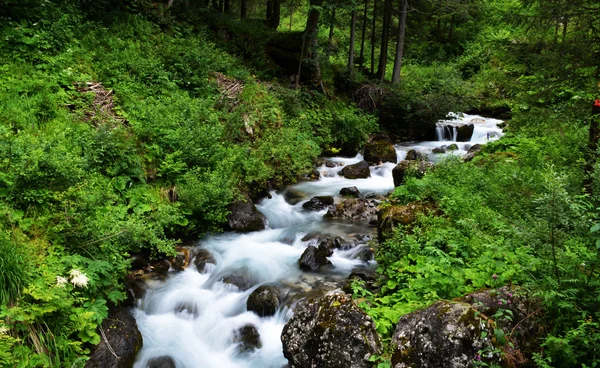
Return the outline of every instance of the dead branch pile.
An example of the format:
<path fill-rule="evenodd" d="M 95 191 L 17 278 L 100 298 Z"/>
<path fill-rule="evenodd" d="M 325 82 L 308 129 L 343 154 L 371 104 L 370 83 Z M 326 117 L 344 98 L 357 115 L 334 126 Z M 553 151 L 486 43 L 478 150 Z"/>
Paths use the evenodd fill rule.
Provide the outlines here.
<path fill-rule="evenodd" d="M 216 72 L 212 74 L 216 78 L 218 88 L 221 93 L 221 99 L 225 98 L 236 101 L 242 92 L 244 87 L 242 82 L 233 78 L 228 77 L 221 73 Z"/>
<path fill-rule="evenodd" d="M 127 120 L 118 116 L 114 110 L 113 91 L 107 89 L 99 82 L 87 82 L 85 83 L 76 83 L 77 90 L 81 93 L 91 93 L 94 95 L 91 108 L 89 109 L 85 109 L 84 116 L 84 120 L 92 125 L 97 126 L 101 123 L 109 122 L 125 124 Z"/>
<path fill-rule="evenodd" d="M 360 108 L 366 111 L 372 111 L 377 108 L 378 103 L 385 92 L 385 88 L 372 84 L 365 84 L 360 87 L 355 93 L 355 101 Z"/>

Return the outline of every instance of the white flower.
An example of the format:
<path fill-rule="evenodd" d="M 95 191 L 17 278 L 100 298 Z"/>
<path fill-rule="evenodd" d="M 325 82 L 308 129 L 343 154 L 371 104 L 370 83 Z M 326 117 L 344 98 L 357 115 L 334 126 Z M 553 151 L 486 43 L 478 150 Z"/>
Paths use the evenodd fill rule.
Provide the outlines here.
<path fill-rule="evenodd" d="M 83 273 L 80 270 L 74 269 L 70 271 L 71 281 L 72 284 L 77 287 L 87 287 L 89 280 L 89 278 Z"/>
<path fill-rule="evenodd" d="M 0 326 L 0 335 L 5 335 L 9 330 L 8 328 L 4 326 Z"/>
<path fill-rule="evenodd" d="M 62 288 L 63 286 L 64 288 L 68 281 L 65 277 L 59 276 L 57 276 L 56 279 L 56 284 L 57 286 Z"/>

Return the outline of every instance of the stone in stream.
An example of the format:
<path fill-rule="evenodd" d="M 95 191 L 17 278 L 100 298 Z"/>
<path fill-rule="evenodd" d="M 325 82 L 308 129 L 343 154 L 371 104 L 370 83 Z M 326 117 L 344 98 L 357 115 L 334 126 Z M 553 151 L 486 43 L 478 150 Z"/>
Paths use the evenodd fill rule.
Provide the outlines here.
<path fill-rule="evenodd" d="M 451 144 L 445 149 L 448 151 L 454 151 L 459 149 L 458 145 L 454 143 L 452 144 Z"/>
<path fill-rule="evenodd" d="M 358 220 L 372 223 L 376 222 L 377 216 L 377 205 L 381 202 L 376 199 L 348 198 L 344 198 L 337 204 L 329 208 L 329 210 L 324 217 L 327 218 L 335 219 Z"/>
<path fill-rule="evenodd" d="M 266 219 L 264 215 L 258 211 L 249 197 L 245 197 L 244 199 L 235 201 L 230 207 L 231 212 L 228 218 L 228 225 L 231 230 L 238 232 L 248 232 L 264 230 L 266 226 Z"/>
<path fill-rule="evenodd" d="M 155 357 L 149 360 L 147 364 L 147 368 L 176 368 L 176 364 L 173 358 L 169 356 L 161 356 L 159 357 Z"/>
<path fill-rule="evenodd" d="M 415 177 L 420 178 L 424 176 L 426 172 L 434 166 L 432 163 L 425 161 L 417 160 L 419 161 L 409 161 L 405 160 L 400 162 L 392 171 L 392 174 L 394 182 L 394 186 L 399 186 L 403 184 L 405 179 L 409 174 Z"/>
<path fill-rule="evenodd" d="M 318 211 L 322 210 L 326 208 L 334 203 L 334 200 L 332 196 L 315 196 L 310 200 L 302 205 L 303 208 L 307 210 L 314 211 Z"/>
<path fill-rule="evenodd" d="M 459 142 L 466 142 L 470 141 L 474 131 L 474 125 L 472 124 L 464 124 L 466 125 L 462 125 L 457 128 L 457 139 L 455 139 Z"/>
<path fill-rule="evenodd" d="M 345 166 L 339 173 L 348 179 L 359 179 L 366 178 L 370 177 L 370 172 L 369 165 L 365 160 L 355 164 Z"/>
<path fill-rule="evenodd" d="M 170 257 L 169 260 L 171 268 L 177 271 L 183 271 L 188 265 L 190 260 L 190 256 L 189 249 L 182 247 L 177 247 L 176 249 L 177 253 L 175 257 Z"/>
<path fill-rule="evenodd" d="M 207 264 L 212 264 L 216 265 L 216 261 L 214 257 L 211 252 L 205 249 L 198 249 L 193 252 L 194 256 L 193 263 L 196 267 L 197 271 L 201 273 L 205 273 L 205 269 Z"/>
<path fill-rule="evenodd" d="M 294 205 L 300 202 L 306 198 L 307 196 L 305 193 L 293 188 L 289 188 L 284 191 L 283 195 L 287 203 Z"/>
<path fill-rule="evenodd" d="M 433 149 L 432 152 L 436 154 L 442 154 L 446 153 L 446 149 L 443 147 L 437 147 Z"/>
<path fill-rule="evenodd" d="M 474 157 L 478 155 L 483 148 L 483 145 L 479 144 L 476 144 L 471 147 L 470 148 L 465 156 L 463 156 L 463 161 L 466 162 L 472 161 Z"/>
<path fill-rule="evenodd" d="M 351 186 L 353 187 L 345 187 L 340 190 L 340 194 L 345 197 L 352 197 L 356 198 L 359 197 L 360 193 L 356 186 Z"/>
<path fill-rule="evenodd" d="M 185 314 L 189 315 L 194 318 L 198 317 L 199 313 L 199 310 L 198 305 L 192 302 L 180 302 L 175 306 L 174 311 L 176 314 Z"/>
<path fill-rule="evenodd" d="M 265 285 L 263 285 L 252 292 L 248 298 L 247 303 L 247 310 L 253 312 L 262 317 L 266 317 L 274 315 L 279 307 L 280 303 L 280 292 L 276 287 Z"/>
<path fill-rule="evenodd" d="M 332 263 L 326 258 L 327 254 L 319 250 L 313 246 L 309 246 L 303 253 L 300 258 L 298 262 L 300 268 L 305 271 L 315 271 L 323 267 L 328 266 L 332 266 Z"/>
<path fill-rule="evenodd" d="M 142 335 L 138 329 L 136 321 L 128 309 L 119 308 L 111 311 L 106 319 L 102 323 L 102 330 L 106 338 L 102 338 L 100 342 L 95 348 L 85 366 L 87 368 L 103 368 L 107 367 L 124 368 L 129 368 L 133 366 L 137 354 L 143 343 Z M 119 358 L 115 357 L 115 353 Z"/>
<path fill-rule="evenodd" d="M 233 342 L 238 344 L 238 351 L 241 353 L 250 353 L 257 349 L 261 349 L 262 345 L 259 332 L 255 326 L 251 324 L 247 324 L 234 332 Z"/>
<path fill-rule="evenodd" d="M 408 151 L 406 155 L 405 160 L 410 161 L 414 161 L 421 160 L 426 161 L 428 160 L 427 155 L 421 152 L 412 149 Z"/>
<path fill-rule="evenodd" d="M 353 303 L 351 295 L 346 294 L 339 290 L 335 290 L 319 297 L 311 299 L 298 305 L 293 316 L 284 327 L 281 337 L 284 355 L 288 360 L 290 368 L 310 368 L 314 367 L 341 368 L 367 368 L 374 367 L 375 363 L 368 361 L 371 355 L 380 353 L 382 348 L 381 342 L 371 318 Z"/>
<path fill-rule="evenodd" d="M 380 163 L 388 162 L 397 163 L 397 154 L 395 149 L 393 145 L 387 140 L 374 140 L 366 144 L 364 150 L 364 158 L 368 163 L 372 165 L 376 165 Z"/>
<path fill-rule="evenodd" d="M 236 270 L 232 273 L 222 278 L 221 281 L 226 284 L 230 284 L 236 286 L 239 290 L 244 291 L 249 289 L 256 284 L 255 278 L 252 274 L 249 269 L 244 267 L 240 269 Z"/>

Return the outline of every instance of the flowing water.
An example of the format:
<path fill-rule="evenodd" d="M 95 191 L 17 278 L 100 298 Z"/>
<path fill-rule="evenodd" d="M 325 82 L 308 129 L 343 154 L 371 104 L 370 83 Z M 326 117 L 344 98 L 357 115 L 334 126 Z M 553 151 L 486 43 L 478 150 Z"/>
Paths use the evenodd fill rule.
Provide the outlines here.
<path fill-rule="evenodd" d="M 339 196 L 340 188 L 356 186 L 363 196 L 373 193 L 385 194 L 393 189 L 392 171 L 396 163 L 387 163 L 371 167 L 371 178 L 351 180 L 337 174 L 343 166 L 363 160 L 360 154 L 353 158 L 336 157 L 327 159 L 330 163 L 317 168 L 322 175 L 318 181 L 298 183 L 281 192 L 271 192 L 271 198 L 262 200 L 256 207 L 267 217 L 268 229 L 248 234 L 228 233 L 204 237 L 197 242 L 197 247 L 210 251 L 215 256 L 216 264 L 208 264 L 204 270 L 196 270 L 192 263 L 184 272 L 174 273 L 165 281 L 148 281 L 147 293 L 133 313 L 145 341 L 134 368 L 145 368 L 152 357 L 169 356 L 174 359 L 178 368 L 281 368 L 288 362 L 283 356 L 280 337 L 284 324 L 291 317 L 295 302 L 312 294 L 342 286 L 353 268 L 358 266 L 375 267 L 373 260 L 366 263 L 357 258 L 369 238 L 364 234 L 372 234 L 374 229 L 363 223 L 323 220 L 326 211 L 310 212 L 303 210 L 302 204 L 315 195 Z M 464 155 L 471 145 L 497 139 L 503 134 L 495 125 L 501 121 L 470 115 L 452 115 L 451 119 L 439 122 L 437 128 L 438 142 L 409 142 L 395 145 L 400 162 L 411 148 L 426 154 L 431 161 L 438 161 L 443 155 L 433 153 L 432 149 L 456 143 L 459 149 L 449 154 Z M 316 241 L 304 236 L 318 234 L 341 238 L 349 245 L 336 250 L 330 259 L 335 268 L 322 272 L 307 273 L 300 270 L 297 263 L 305 248 Z M 274 285 L 283 291 L 282 306 L 273 317 L 261 317 L 246 310 L 246 300 L 253 290 L 264 284 Z M 239 346 L 234 340 L 235 332 L 247 324 L 255 325 L 263 347 L 250 353 L 240 351 Z M 474 133 L 470 142 L 455 142 L 457 127 L 463 124 L 474 124 Z M 251 287 L 245 291 L 223 282 L 223 278 L 233 275 L 241 276 Z"/>

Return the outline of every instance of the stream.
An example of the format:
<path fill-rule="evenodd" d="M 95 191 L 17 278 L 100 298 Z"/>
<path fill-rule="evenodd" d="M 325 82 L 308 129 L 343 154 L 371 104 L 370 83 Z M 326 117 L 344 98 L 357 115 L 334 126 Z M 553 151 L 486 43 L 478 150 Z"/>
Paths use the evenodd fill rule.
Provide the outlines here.
<path fill-rule="evenodd" d="M 268 226 L 266 230 L 246 234 L 228 233 L 207 236 L 197 241 L 196 247 L 211 251 L 217 264 L 209 264 L 202 270 L 197 270 L 191 262 L 186 270 L 176 273 L 171 272 L 165 281 L 147 280 L 147 293 L 133 312 L 144 342 L 133 368 L 146 368 L 150 359 L 163 356 L 170 356 L 179 368 L 280 368 L 288 364 L 282 353 L 281 333 L 286 322 L 293 314 L 294 305 L 299 301 L 320 292 L 342 287 L 351 271 L 357 266 L 375 267 L 375 261 L 362 262 L 358 257 L 375 229 L 367 223 L 323 219 L 326 210 L 315 212 L 305 211 L 301 205 L 316 195 L 332 195 L 338 203 L 341 188 L 356 186 L 363 197 L 370 194 L 386 194 L 394 188 L 392 170 L 397 163 L 386 163 L 370 167 L 371 177 L 366 179 L 347 179 L 337 174 L 344 166 L 362 161 L 363 157 L 359 154 L 354 158 L 334 157 L 325 159 L 329 164 L 318 167 L 320 180 L 297 183 L 260 201 L 256 206 L 267 218 Z M 448 119 L 438 122 L 436 131 L 438 142 L 406 142 L 395 145 L 399 163 L 412 148 L 427 155 L 430 161 L 435 162 L 449 154 L 464 155 L 472 145 L 498 139 L 503 134 L 497 124 L 502 121 L 473 115 L 451 115 Z M 302 272 L 298 266 L 298 260 L 307 247 L 315 244 L 315 234 L 341 238 L 344 243 L 353 245 L 336 249 L 330 259 L 334 267 L 317 273 Z M 262 317 L 246 310 L 246 302 L 252 291 L 264 284 L 276 286 L 282 291 L 281 306 L 274 316 Z M 238 330 L 250 324 L 259 332 L 262 347 L 251 352 L 241 351 L 235 337 Z M 473 133 L 470 142 L 456 142 L 459 126 L 473 123 Z M 223 282 L 223 278 L 232 275 L 242 276 L 249 285 L 247 291 Z M 458 149 L 445 154 L 433 153 L 433 149 L 452 144 L 457 143 Z M 290 200 L 292 192 L 296 200 Z"/>

